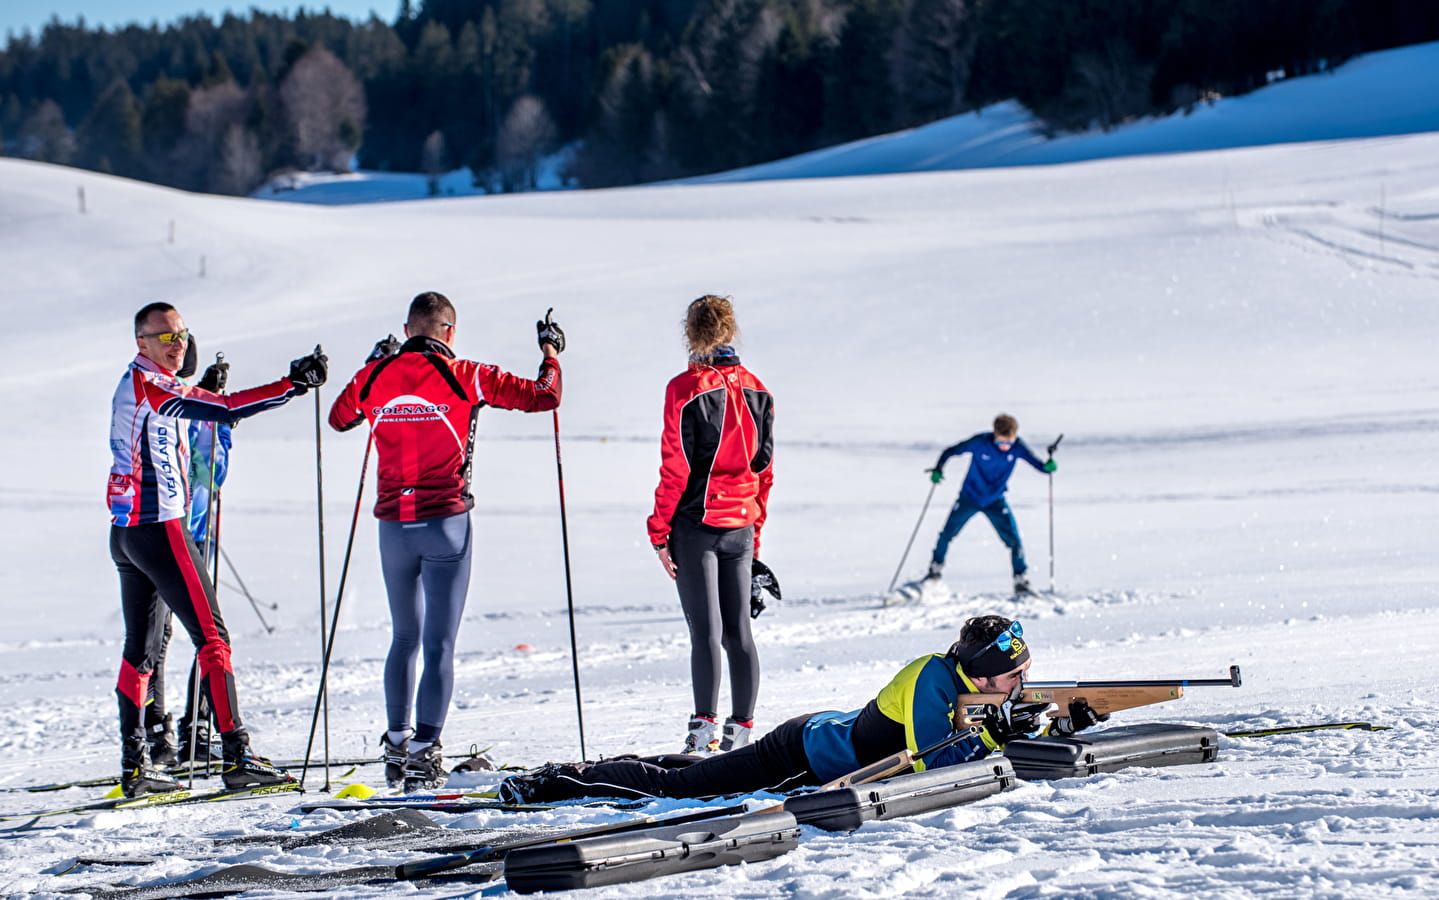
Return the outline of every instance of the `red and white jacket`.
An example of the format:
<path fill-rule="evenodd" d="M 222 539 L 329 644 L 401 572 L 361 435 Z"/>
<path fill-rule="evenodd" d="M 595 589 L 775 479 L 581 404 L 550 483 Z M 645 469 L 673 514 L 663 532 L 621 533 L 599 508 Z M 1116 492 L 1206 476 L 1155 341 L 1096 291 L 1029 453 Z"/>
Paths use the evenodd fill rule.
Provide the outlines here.
<path fill-rule="evenodd" d="M 367 364 L 354 376 L 334 402 L 328 418 L 331 427 L 343 432 L 369 421 L 378 458 L 378 497 L 373 514 L 381 520 L 407 522 L 455 515 L 473 508 L 470 480 L 478 413 L 484 405 L 539 413 L 557 408 L 561 399 L 561 373 L 557 360 L 543 359 L 535 381 L 514 375 L 492 365 L 457 359 L 445 343 L 425 336 L 408 339 L 395 355 Z"/>
<path fill-rule="evenodd" d="M 186 385 L 180 378 L 143 355 L 137 355 L 122 377 L 113 398 L 110 440 L 113 458 L 108 485 L 108 500 L 113 525 L 128 526 L 157 523 L 190 516 L 188 473 L 190 454 L 188 429 L 180 419 L 231 423 L 287 402 L 296 392 L 289 378 L 231 394 L 219 394 Z"/>
<path fill-rule="evenodd" d="M 672 524 L 677 517 L 712 528 L 733 529 L 754 525 L 756 557 L 773 477 L 773 398 L 765 386 L 732 355 L 704 363 L 692 363 L 687 370 L 671 380 L 666 391 L 659 477 L 653 512 L 647 522 L 650 542 L 657 547 L 667 543 Z"/>

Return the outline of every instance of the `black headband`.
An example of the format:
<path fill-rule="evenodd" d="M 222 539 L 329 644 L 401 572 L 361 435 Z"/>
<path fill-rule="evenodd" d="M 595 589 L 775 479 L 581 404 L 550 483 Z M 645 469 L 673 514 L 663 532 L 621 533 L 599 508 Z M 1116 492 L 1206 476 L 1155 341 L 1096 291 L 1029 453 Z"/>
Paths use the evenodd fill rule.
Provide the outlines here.
<path fill-rule="evenodd" d="M 957 657 L 965 673 L 971 677 L 993 677 L 1013 671 L 1026 663 L 1030 658 L 1030 653 L 1027 645 L 1022 636 L 1012 635 L 1007 631 L 1000 636 L 1009 635 L 1008 647 L 1002 649 L 997 641 L 991 641 L 968 657 Z"/>

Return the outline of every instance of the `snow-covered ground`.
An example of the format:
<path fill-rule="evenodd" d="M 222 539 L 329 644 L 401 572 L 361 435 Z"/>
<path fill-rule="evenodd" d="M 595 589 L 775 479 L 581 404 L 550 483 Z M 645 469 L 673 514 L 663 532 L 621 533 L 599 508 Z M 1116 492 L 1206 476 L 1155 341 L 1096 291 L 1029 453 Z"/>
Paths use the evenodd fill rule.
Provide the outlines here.
<path fill-rule="evenodd" d="M 741 354 L 777 395 L 777 475 L 764 547 L 787 598 L 755 623 L 763 662 L 759 730 L 805 710 L 858 707 L 910 658 L 949 645 L 964 617 L 994 610 L 1024 619 L 1039 679 L 1216 677 L 1240 663 L 1243 689 L 1196 689 L 1180 702 L 1115 715 L 1114 724 L 1167 720 L 1231 729 L 1361 718 L 1392 729 L 1225 741 L 1217 764 L 1021 786 L 976 804 L 835 835 L 806 830 L 798 850 L 771 862 L 589 892 L 592 897 L 1427 897 L 1439 892 L 1439 586 L 1439 373 L 1432 350 L 1439 332 L 1439 133 L 1010 169 L 467 199 L 331 208 L 195 196 L 76 171 L 0 159 L 0 261 L 7 326 L 0 340 L 12 426 L 0 432 L 0 582 L 7 626 L 0 645 L 0 788 L 110 773 L 118 765 L 114 693 L 121 630 L 103 494 L 109 397 L 132 352 L 130 316 L 152 298 L 177 303 L 207 358 L 223 350 L 236 387 L 270 380 L 320 341 L 339 381 L 401 320 L 413 293 L 438 288 L 459 305 L 459 352 L 528 374 L 538 361 L 532 322 L 551 306 L 569 334 L 561 428 L 589 753 L 673 750 L 689 711 L 686 633 L 672 592 L 646 543 L 663 385 L 684 363 L 678 328 L 685 302 L 705 291 L 733 294 L 744 330 Z M 577 756 L 551 417 L 485 412 L 475 468 L 477 555 L 447 746 L 491 745 L 498 761 L 528 764 Z M 223 590 L 245 716 L 264 754 L 302 755 L 319 671 L 314 404 L 307 398 L 239 426 L 222 539 L 253 593 L 280 606 L 270 635 L 235 590 Z M 357 818 L 350 813 L 299 814 L 294 797 L 50 819 L 30 833 L 0 839 L 0 892 L 46 896 L 106 882 L 153 883 L 244 861 L 299 873 L 410 858 L 339 848 L 214 847 L 213 836 L 317 831 Z M 1004 552 L 983 521 L 971 524 L 951 550 L 947 603 L 882 607 L 881 597 L 929 487 L 924 471 L 943 446 L 979 430 L 1004 409 L 1034 446 L 1064 434 L 1055 481 L 1055 595 L 1013 603 Z M 330 686 L 331 750 L 371 753 L 382 724 L 381 673 L 388 623 L 369 513 L 361 518 Z M 365 441 L 325 432 L 323 462 L 329 589 L 335 590 Z M 1039 586 L 1049 585 L 1047 480 L 1021 467 L 1010 491 Z M 616 811 L 570 809 L 546 815 L 435 815 L 448 827 L 609 821 Z M 917 576 L 963 469 L 958 460 L 923 525 L 906 571 Z M 0 816 L 98 796 L 79 788 L 59 795 L 0 794 Z M 159 855 L 151 866 L 67 868 L 78 855 Z M 346 887 L 345 896 L 411 895 L 411 885 Z M 176 642 L 170 703 L 177 708 L 185 645 Z M 425 896 L 467 896 L 455 885 Z"/>

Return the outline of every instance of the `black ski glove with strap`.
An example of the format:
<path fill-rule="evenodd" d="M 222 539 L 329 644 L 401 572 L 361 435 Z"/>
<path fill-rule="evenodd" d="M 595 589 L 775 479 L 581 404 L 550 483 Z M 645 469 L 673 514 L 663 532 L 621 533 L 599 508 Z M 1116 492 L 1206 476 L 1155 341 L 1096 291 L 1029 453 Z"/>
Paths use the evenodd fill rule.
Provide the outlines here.
<path fill-rule="evenodd" d="M 386 338 L 378 341 L 365 361 L 366 364 L 386 358 L 395 354 L 399 350 L 400 342 L 393 334 L 389 334 Z"/>
<path fill-rule="evenodd" d="M 750 610 L 751 618 L 757 618 L 766 608 L 766 604 L 762 596 L 762 591 L 768 591 L 775 600 L 780 600 L 782 596 L 780 587 L 776 577 L 769 567 L 758 559 L 752 559 L 751 606 Z"/>
<path fill-rule="evenodd" d="M 288 376 L 295 388 L 295 396 L 303 395 L 309 388 L 322 386 L 327 378 L 327 358 L 318 346 L 313 353 L 292 361 Z"/>
<path fill-rule="evenodd" d="M 219 393 L 224 391 L 228 381 L 229 364 L 222 359 L 218 359 L 208 367 L 197 383 L 197 387 L 210 392 Z"/>
<path fill-rule="evenodd" d="M 559 325 L 553 321 L 552 316 L 553 309 L 551 307 L 547 312 L 545 319 L 536 322 L 538 344 L 542 348 L 547 344 L 554 347 L 556 353 L 561 353 L 565 348 L 565 335 Z"/>
<path fill-rule="evenodd" d="M 1098 714 L 1082 697 L 1074 700 L 1069 704 L 1066 717 L 1055 717 L 1047 730 L 1047 734 L 1061 736 L 1069 736 L 1091 727 L 1099 722 L 1106 721 L 1110 717 L 1106 714 Z"/>
<path fill-rule="evenodd" d="M 1040 728 L 1039 717 L 1050 707 L 1049 703 L 1030 703 L 1016 704 L 1008 700 L 984 719 L 984 728 L 996 742 L 1002 746 L 1013 740 L 1032 737 Z"/>

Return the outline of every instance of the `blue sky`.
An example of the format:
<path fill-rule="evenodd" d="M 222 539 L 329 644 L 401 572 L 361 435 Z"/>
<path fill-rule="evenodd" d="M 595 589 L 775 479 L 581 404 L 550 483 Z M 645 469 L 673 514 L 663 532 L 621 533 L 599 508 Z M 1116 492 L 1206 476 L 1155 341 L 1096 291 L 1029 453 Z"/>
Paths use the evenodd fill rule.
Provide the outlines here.
<path fill-rule="evenodd" d="M 311 3 L 229 2 L 224 0 L 3 0 L 0 4 L 0 44 L 11 31 L 17 35 L 27 27 L 36 33 L 57 14 L 65 22 L 72 23 L 82 15 L 89 26 L 118 27 L 135 21 L 147 25 L 155 21 L 165 24 L 184 16 L 200 12 L 219 19 L 227 9 L 242 14 L 253 6 L 271 12 L 292 12 L 301 6 L 309 10 L 321 11 L 327 8 L 334 14 L 357 20 L 367 19 L 373 10 L 387 21 L 392 19 L 399 5 L 398 0 L 332 0 Z"/>

